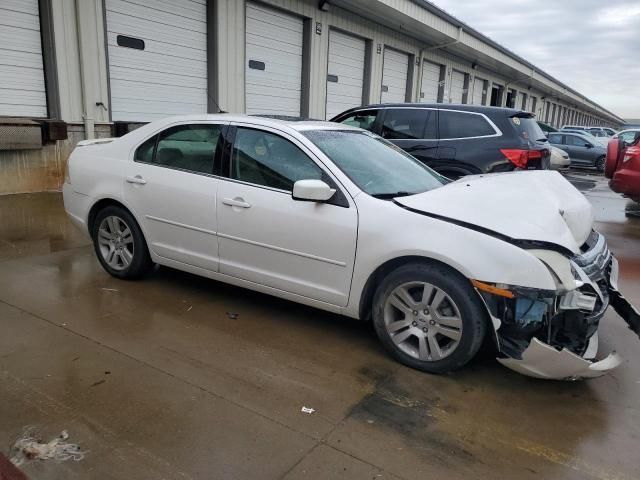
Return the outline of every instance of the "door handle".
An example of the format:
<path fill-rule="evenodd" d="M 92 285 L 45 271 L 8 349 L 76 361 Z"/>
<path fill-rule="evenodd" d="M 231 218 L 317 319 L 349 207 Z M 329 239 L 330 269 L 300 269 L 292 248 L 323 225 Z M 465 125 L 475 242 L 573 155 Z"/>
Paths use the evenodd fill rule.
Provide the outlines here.
<path fill-rule="evenodd" d="M 252 205 L 246 202 L 241 198 L 232 199 L 230 198 L 224 198 L 223 200 L 223 204 L 234 207 L 245 208 L 250 208 Z"/>
<path fill-rule="evenodd" d="M 127 183 L 135 184 L 144 185 L 147 183 L 140 175 L 136 175 L 135 177 L 127 177 L 126 180 Z"/>

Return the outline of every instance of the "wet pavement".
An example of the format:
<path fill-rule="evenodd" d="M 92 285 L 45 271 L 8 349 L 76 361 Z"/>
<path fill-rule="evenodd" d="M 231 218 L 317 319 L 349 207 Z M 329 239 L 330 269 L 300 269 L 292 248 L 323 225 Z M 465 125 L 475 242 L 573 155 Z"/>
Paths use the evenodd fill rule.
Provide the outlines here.
<path fill-rule="evenodd" d="M 66 221 L 59 194 L 0 196 L 0 453 L 9 456 L 9 446 L 29 426 L 46 442 L 66 429 L 71 441 L 87 452 L 82 461 L 31 461 L 20 467 L 32 479 L 197 479 L 301 479 L 534 478 L 615 480 L 640 478 L 640 342 L 611 310 L 601 328 L 601 352 L 615 349 L 626 359 L 621 367 L 606 377 L 576 383 L 540 381 L 523 377 L 500 366 L 487 351 L 456 375 L 432 376 L 403 367 L 384 355 L 370 325 L 165 268 L 159 269 L 142 282 L 124 282 L 109 277 L 100 267 L 86 238 Z M 625 215 L 627 201 L 609 191 L 602 177 L 574 172 L 568 176 L 594 203 L 597 225 L 620 260 L 620 288 L 638 306 L 640 302 L 640 220 Z M 301 413 L 303 405 L 315 409 L 313 414 Z"/>

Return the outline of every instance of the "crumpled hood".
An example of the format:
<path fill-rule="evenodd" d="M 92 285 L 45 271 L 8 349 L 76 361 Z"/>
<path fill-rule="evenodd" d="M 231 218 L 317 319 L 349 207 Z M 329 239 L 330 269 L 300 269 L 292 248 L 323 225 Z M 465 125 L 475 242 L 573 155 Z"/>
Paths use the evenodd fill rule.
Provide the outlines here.
<path fill-rule="evenodd" d="M 395 202 L 414 210 L 442 217 L 490 230 L 517 240 L 530 240 L 547 242 L 559 245 L 577 253 L 590 234 L 593 222 L 593 213 L 591 205 L 583 195 L 557 172 L 541 170 L 470 176 L 436 189 L 416 195 L 396 198 Z"/>

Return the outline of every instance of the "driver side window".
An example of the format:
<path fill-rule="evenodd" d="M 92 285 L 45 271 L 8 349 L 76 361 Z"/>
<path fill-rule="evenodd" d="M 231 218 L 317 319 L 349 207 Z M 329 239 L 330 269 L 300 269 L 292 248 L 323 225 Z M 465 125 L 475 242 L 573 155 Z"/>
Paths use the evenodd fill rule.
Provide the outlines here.
<path fill-rule="evenodd" d="M 291 192 L 296 181 L 305 179 L 323 179 L 323 171 L 303 152 L 291 142 L 277 135 L 264 131 L 246 128 L 237 128 L 232 156 L 230 178 L 241 181 Z"/>

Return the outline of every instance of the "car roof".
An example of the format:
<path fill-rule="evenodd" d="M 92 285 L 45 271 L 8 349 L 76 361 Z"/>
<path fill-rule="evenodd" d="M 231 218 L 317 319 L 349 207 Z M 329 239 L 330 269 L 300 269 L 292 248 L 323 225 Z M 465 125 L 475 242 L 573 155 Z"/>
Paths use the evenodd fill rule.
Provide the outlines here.
<path fill-rule="evenodd" d="M 279 128 L 288 128 L 296 131 L 319 130 L 361 130 L 359 128 L 327 121 L 313 120 L 299 120 L 291 118 L 276 118 L 265 116 L 255 116 L 239 114 L 221 113 L 217 114 L 194 114 L 174 116 L 170 116 L 154 121 L 146 125 L 163 126 L 177 123 L 192 122 L 203 122 L 212 121 L 248 123 L 259 126 L 269 126 Z"/>
<path fill-rule="evenodd" d="M 524 110 L 505 107 L 500 107 L 466 104 L 422 103 L 384 103 L 382 104 L 371 104 L 363 106 L 355 107 L 346 111 L 341 113 L 342 114 L 352 111 L 368 109 L 404 108 L 431 108 L 468 111 L 483 113 L 494 113 L 503 112 L 507 114 L 526 113 L 531 113 Z"/>

